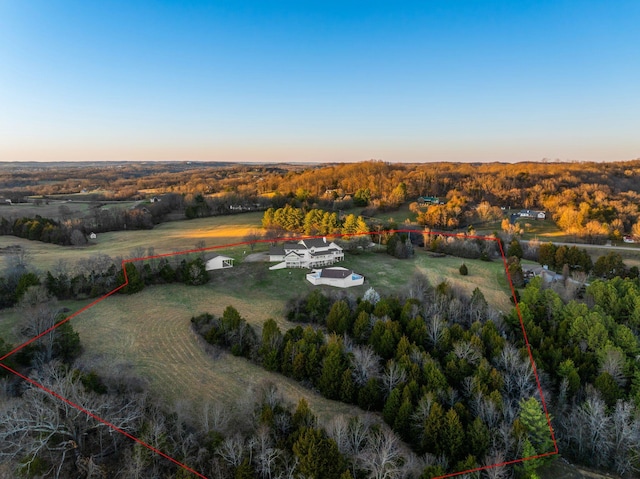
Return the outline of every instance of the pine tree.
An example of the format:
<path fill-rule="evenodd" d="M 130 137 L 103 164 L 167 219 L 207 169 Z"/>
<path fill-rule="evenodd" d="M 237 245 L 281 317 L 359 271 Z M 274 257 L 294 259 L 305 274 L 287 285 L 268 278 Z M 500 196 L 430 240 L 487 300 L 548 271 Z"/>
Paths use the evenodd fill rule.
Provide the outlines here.
<path fill-rule="evenodd" d="M 341 475 L 345 470 L 345 461 L 343 457 L 340 453 L 336 444 L 332 439 L 326 438 L 321 430 L 313 428 L 305 428 L 293 445 L 292 449 L 299 461 L 298 466 L 298 471 L 307 477 L 312 477 L 315 479 L 339 479 Z"/>
<path fill-rule="evenodd" d="M 397 413 L 401 403 L 401 393 L 399 388 L 394 388 L 391 392 L 385 403 L 382 413 L 383 413 L 383 417 L 386 423 L 392 426 L 394 425 Z"/>
<path fill-rule="evenodd" d="M 446 414 L 444 419 L 440 437 L 444 451 L 451 462 L 452 461 L 458 459 L 461 455 L 464 449 L 465 434 L 463 426 L 457 413 L 454 409 L 450 409 Z"/>
<path fill-rule="evenodd" d="M 327 347 L 322 366 L 322 371 L 318 381 L 318 386 L 321 393 L 326 397 L 330 399 L 339 399 L 343 373 L 346 368 L 341 342 L 338 340 L 333 340 Z"/>
<path fill-rule="evenodd" d="M 483 457 L 488 448 L 490 441 L 490 433 L 488 428 L 480 418 L 476 417 L 469 427 L 467 433 L 468 441 L 471 453 L 476 457 Z"/>
<path fill-rule="evenodd" d="M 521 403 L 520 420 L 527 432 L 527 436 L 535 450 L 542 454 L 553 450 L 553 444 L 549 427 L 547 420 L 540 404 L 535 398 L 532 397 L 527 400 L 522 399 Z"/>
<path fill-rule="evenodd" d="M 340 300 L 333 304 L 326 319 L 326 325 L 328 330 L 338 335 L 342 335 L 350 330 L 351 326 L 351 311 L 345 300 Z"/>
<path fill-rule="evenodd" d="M 443 446 L 440 440 L 442 435 L 444 411 L 439 403 L 435 402 L 432 406 L 426 419 L 423 426 L 422 445 L 422 451 L 434 454 L 440 454 L 443 450 Z"/>

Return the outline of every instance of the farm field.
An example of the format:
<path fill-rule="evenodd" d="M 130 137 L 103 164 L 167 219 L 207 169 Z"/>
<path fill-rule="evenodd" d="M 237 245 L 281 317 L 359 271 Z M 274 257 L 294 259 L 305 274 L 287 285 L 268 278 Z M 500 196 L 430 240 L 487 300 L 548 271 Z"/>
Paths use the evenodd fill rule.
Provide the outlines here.
<path fill-rule="evenodd" d="M 61 246 L 9 236 L 0 236 L 0 248 L 12 245 L 20 245 L 28 252 L 31 264 L 43 271 L 49 270 L 60 260 L 72 263 L 83 257 L 88 257 L 98 254 L 106 254 L 112 257 L 130 257 L 133 250 L 144 248 L 145 252 L 150 247 L 154 248 L 156 254 L 176 252 L 194 248 L 197 242 L 204 241 L 206 246 L 223 245 L 239 240 L 250 231 L 261 227 L 262 212 L 252 212 L 243 214 L 163 223 L 150 230 L 122 231 L 99 234 L 95 240 L 91 240 L 88 245 L 80 247 Z M 0 254 L 0 268 L 4 267 L 4 259 Z"/>

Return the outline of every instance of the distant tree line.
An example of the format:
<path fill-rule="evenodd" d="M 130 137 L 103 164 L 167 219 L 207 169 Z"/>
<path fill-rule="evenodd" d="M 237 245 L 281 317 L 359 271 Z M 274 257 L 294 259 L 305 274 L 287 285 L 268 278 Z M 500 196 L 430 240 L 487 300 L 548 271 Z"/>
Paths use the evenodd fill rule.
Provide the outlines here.
<path fill-rule="evenodd" d="M 420 225 L 438 229 L 450 229 L 501 220 L 504 209 L 543 209 L 563 231 L 578 241 L 601 242 L 608 238 L 620 240 L 626 234 L 640 239 L 640 215 L 636 206 L 640 200 L 640 160 L 624 162 L 575 164 L 559 162 L 473 165 L 449 163 L 411 164 L 393 164 L 380 161 L 369 161 L 353 164 L 317 166 L 284 165 L 176 164 L 151 166 L 139 164 L 97 167 L 91 165 L 28 171 L 5 168 L 7 175 L 0 182 L 0 197 L 15 199 L 41 194 L 77 193 L 82 189 L 92 190 L 92 201 L 115 199 L 142 200 L 150 189 L 160 195 L 181 197 L 182 206 L 173 208 L 170 215 L 190 218 L 282 207 L 286 204 L 306 210 L 320 209 L 333 211 L 355 207 L 363 208 L 363 215 L 372 216 L 377 212 L 393 210 L 408 203 Z M 148 206 L 151 224 L 164 220 L 152 210 L 167 207 L 154 204 Z M 439 198 L 440 203 L 420 206 L 416 199 L 425 195 Z M 73 181 L 67 175 L 76 172 Z"/>

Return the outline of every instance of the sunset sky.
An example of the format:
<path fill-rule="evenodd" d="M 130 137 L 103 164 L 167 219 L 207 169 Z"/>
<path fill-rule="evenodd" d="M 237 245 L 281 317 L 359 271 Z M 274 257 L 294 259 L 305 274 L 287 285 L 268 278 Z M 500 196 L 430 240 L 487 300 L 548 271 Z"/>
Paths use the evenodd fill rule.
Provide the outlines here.
<path fill-rule="evenodd" d="M 348 0 L 172 1 L 0 0 L 0 161 L 107 160 L 177 160 L 334 162 L 379 159 L 392 162 L 454 161 L 627 160 L 640 157 L 640 1 L 564 1 Z"/>

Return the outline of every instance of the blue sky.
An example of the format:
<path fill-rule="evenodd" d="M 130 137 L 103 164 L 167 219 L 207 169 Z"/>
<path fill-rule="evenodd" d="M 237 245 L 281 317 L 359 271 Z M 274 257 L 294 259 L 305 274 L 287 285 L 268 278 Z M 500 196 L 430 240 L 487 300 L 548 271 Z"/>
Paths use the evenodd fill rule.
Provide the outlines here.
<path fill-rule="evenodd" d="M 451 161 L 517 161 L 550 159 L 611 161 L 640 158 L 640 3 L 636 1 L 455 1 L 331 1 L 140 1 L 0 0 L 0 161 L 39 160 L 211 160 L 224 161 L 359 161 L 374 158 L 394 162 Z"/>

